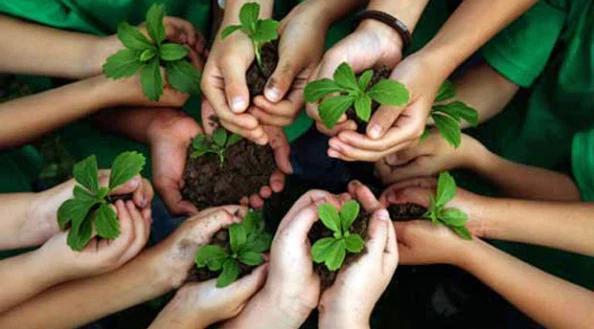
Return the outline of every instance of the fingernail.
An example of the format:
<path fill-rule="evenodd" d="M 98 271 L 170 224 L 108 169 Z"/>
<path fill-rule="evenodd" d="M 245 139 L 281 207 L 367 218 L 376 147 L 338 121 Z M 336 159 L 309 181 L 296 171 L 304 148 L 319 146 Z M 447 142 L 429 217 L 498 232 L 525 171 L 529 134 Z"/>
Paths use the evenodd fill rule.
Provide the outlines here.
<path fill-rule="evenodd" d="M 143 195 L 141 199 L 141 207 L 143 208 L 147 206 L 146 202 L 147 204 L 146 196 Z"/>
<path fill-rule="evenodd" d="M 246 105 L 246 104 L 243 98 L 239 97 L 235 97 L 232 101 L 232 105 L 231 105 L 233 112 L 237 112 L 235 113 L 241 112 L 245 109 Z"/>
<path fill-rule="evenodd" d="M 385 209 L 381 209 L 377 211 L 376 216 L 379 220 L 385 221 L 389 221 L 390 219 L 390 217 L 388 211 Z"/>
<path fill-rule="evenodd" d="M 374 139 L 380 138 L 382 131 L 382 127 L 376 124 L 375 124 L 371 126 L 369 132 L 369 136 Z"/>
<path fill-rule="evenodd" d="M 267 88 L 265 91 L 265 97 L 270 101 L 275 103 L 279 101 L 281 96 L 279 90 L 275 88 Z"/>
<path fill-rule="evenodd" d="M 334 152 L 336 151 L 330 150 L 328 152 L 328 156 L 333 158 L 337 158 L 339 157 L 338 153 Z"/>

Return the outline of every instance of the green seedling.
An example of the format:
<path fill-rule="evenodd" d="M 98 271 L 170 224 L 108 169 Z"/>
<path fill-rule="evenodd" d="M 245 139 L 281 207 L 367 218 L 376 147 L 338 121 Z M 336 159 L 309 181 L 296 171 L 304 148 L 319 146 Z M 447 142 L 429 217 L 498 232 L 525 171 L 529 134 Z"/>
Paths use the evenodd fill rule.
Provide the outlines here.
<path fill-rule="evenodd" d="M 269 250 L 272 238 L 271 235 L 264 230 L 264 223 L 262 213 L 250 210 L 241 223 L 232 224 L 228 229 L 229 239 L 229 245 L 225 247 L 213 244 L 200 247 L 197 251 L 195 257 L 195 262 L 198 269 L 207 267 L 209 271 L 216 272 L 221 271 L 217 279 L 216 286 L 222 288 L 227 286 L 238 279 L 241 270 L 240 263 L 250 266 L 258 266 L 264 262 L 263 253 Z"/>
<path fill-rule="evenodd" d="M 320 219 L 324 226 L 333 232 L 333 236 L 323 238 L 315 242 L 311 249 L 312 258 L 315 263 L 324 263 L 328 270 L 333 271 L 340 269 L 344 261 L 347 252 L 354 253 L 360 253 L 364 247 L 364 241 L 360 235 L 349 231 L 353 223 L 358 217 L 360 209 L 360 204 L 352 199 L 344 204 L 339 212 L 333 205 L 327 203 L 319 206 L 318 209 Z"/>
<path fill-rule="evenodd" d="M 63 230 L 70 228 L 67 238 L 67 243 L 73 250 L 78 251 L 82 250 L 92 238 L 93 231 L 95 231 L 98 237 L 106 239 L 116 239 L 120 233 L 120 228 L 116 213 L 110 204 L 109 194 L 115 189 L 139 174 L 145 164 L 145 157 L 138 152 L 130 151 L 122 153 L 115 158 L 113 162 L 108 186 L 100 186 L 98 180 L 98 169 L 96 157 L 92 155 L 74 165 L 73 170 L 73 175 L 77 184 L 73 191 L 73 198 L 66 200 L 60 207 L 57 214 L 59 227 Z"/>
<path fill-rule="evenodd" d="M 478 112 L 463 102 L 455 100 L 456 91 L 454 85 L 449 81 L 445 81 L 440 87 L 438 94 L 432 107 L 430 115 L 434 122 L 441 136 L 451 145 L 456 148 L 461 144 L 461 129 L 460 125 L 463 120 L 467 122 L 472 126 L 478 125 Z M 428 130 L 426 129 L 422 137 L 423 138 L 427 136 Z"/>
<path fill-rule="evenodd" d="M 106 76 L 112 79 L 119 79 L 132 76 L 140 71 L 140 82 L 145 96 L 152 101 L 158 101 L 163 93 L 164 84 L 161 72 L 161 66 L 165 70 L 168 84 L 174 89 L 184 93 L 195 94 L 199 93 L 200 74 L 187 59 L 189 51 L 186 47 L 176 43 L 165 42 L 166 38 L 165 27 L 163 21 L 165 14 L 163 5 L 153 4 L 147 12 L 145 23 L 150 39 L 145 36 L 140 30 L 126 22 L 118 24 L 117 36 L 125 48 L 110 56 L 103 66 L 103 71 Z"/>
<path fill-rule="evenodd" d="M 389 79 L 383 79 L 379 81 L 374 85 L 370 85 L 373 75 L 373 70 L 368 70 L 364 72 L 357 78 L 354 72 L 348 63 L 342 63 L 335 71 L 332 79 L 323 79 L 314 81 L 307 84 L 304 91 L 304 95 L 306 102 L 313 103 L 320 101 L 319 112 L 321 118 L 326 127 L 332 129 L 344 113 L 350 108 L 354 108 L 356 114 L 359 119 L 365 122 L 369 121 L 372 110 L 372 100 L 382 105 L 402 106 L 408 103 L 410 96 L 408 91 L 404 85 L 396 81 Z"/>
<path fill-rule="evenodd" d="M 472 236 L 465 225 L 468 220 L 466 213 L 456 208 L 446 208 L 447 203 L 455 197 L 457 187 L 454 178 L 447 172 L 443 172 L 439 174 L 436 195 L 431 197 L 429 207 L 427 211 L 423 216 L 425 218 L 431 220 L 433 224 L 441 224 L 446 226 L 452 230 L 463 239 L 471 240 Z"/>
<path fill-rule="evenodd" d="M 267 43 L 278 39 L 278 32 L 279 22 L 273 19 L 259 19 L 260 9 L 260 4 L 253 2 L 243 4 L 239 15 L 240 25 L 231 25 L 226 27 L 222 32 L 222 38 L 224 39 L 236 31 L 241 31 L 249 37 L 252 43 L 254 50 L 257 63 L 260 68 L 262 67 L 262 55 L 261 57 L 262 47 Z"/>
<path fill-rule="evenodd" d="M 239 142 L 243 138 L 236 134 L 230 134 L 223 128 L 217 128 L 210 137 L 200 134 L 193 139 L 192 144 L 194 150 L 191 154 L 191 158 L 197 158 L 206 154 L 214 154 L 218 156 L 221 166 L 223 165 L 225 158 L 225 151 L 231 146 Z"/>

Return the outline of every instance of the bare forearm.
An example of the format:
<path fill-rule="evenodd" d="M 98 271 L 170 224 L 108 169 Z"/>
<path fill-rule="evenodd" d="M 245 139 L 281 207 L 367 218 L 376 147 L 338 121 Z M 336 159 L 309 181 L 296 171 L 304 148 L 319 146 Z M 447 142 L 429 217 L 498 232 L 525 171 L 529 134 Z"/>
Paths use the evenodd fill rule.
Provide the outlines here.
<path fill-rule="evenodd" d="M 22 227 L 27 220 L 31 202 L 35 198 L 33 193 L 13 193 L 9 194 L 0 194 L 0 250 L 14 249 L 20 247 L 19 242 L 19 233 Z"/>
<path fill-rule="evenodd" d="M 96 56 L 99 52 L 100 37 L 78 33 L 59 30 L 18 20 L 4 16 L 0 16 L 0 31 L 4 31 L 0 36 L 0 72 L 6 72 L 20 74 L 27 74 L 78 79 L 95 75 L 101 72 Z"/>
<path fill-rule="evenodd" d="M 464 261 L 462 267 L 474 275 L 505 298 L 524 313 L 547 328 L 569 328 L 573 329 L 590 328 L 594 320 L 594 295 L 588 290 L 548 274 L 498 250 L 493 247 L 482 242 L 476 242 Z"/>
<path fill-rule="evenodd" d="M 382 0 L 371 0 L 367 8 L 370 10 L 377 10 L 385 12 L 395 17 L 396 17 L 404 23 L 410 31 L 413 31 L 421 16 L 429 0 L 394 0 L 390 1 Z"/>

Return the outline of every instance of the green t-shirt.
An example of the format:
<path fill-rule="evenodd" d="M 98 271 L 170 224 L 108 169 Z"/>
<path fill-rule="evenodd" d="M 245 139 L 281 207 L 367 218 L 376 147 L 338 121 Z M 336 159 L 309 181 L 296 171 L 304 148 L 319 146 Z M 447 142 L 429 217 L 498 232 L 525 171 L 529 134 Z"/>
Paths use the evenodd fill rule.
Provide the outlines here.
<path fill-rule="evenodd" d="M 519 162 L 554 169 L 570 170 L 573 138 L 573 163 L 574 173 L 585 199 L 590 199 L 592 187 L 588 170 L 594 148 L 586 148 L 589 142 L 578 131 L 587 130 L 594 125 L 594 18 L 594 2 L 590 0 L 569 0 L 565 1 L 540 1 L 524 15 L 500 33 L 482 49 L 483 56 L 487 63 L 508 79 L 530 90 L 522 90 L 505 111 L 476 131 L 476 136 L 491 149 L 506 158 Z M 520 244 L 496 242 L 499 247 L 551 273 L 590 288 L 594 288 L 594 258 L 586 257 L 554 250 Z"/>
<path fill-rule="evenodd" d="M 594 129 L 580 132 L 575 135 L 572 142 L 572 173 L 575 181 L 578 187 L 583 201 L 590 202 L 594 202 Z"/>

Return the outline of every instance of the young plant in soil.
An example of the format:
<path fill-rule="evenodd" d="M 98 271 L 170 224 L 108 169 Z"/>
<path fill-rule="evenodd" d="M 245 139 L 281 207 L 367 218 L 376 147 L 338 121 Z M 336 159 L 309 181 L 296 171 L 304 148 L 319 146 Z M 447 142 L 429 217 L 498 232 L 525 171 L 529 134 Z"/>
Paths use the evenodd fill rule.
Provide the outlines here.
<path fill-rule="evenodd" d="M 227 286 L 236 280 L 242 275 L 248 273 L 254 268 L 264 262 L 263 253 L 269 250 L 272 238 L 270 234 L 264 231 L 264 222 L 261 212 L 250 211 L 246 216 L 241 223 L 232 224 L 227 230 L 227 235 L 228 239 L 223 238 L 215 239 L 212 244 L 206 245 L 199 248 L 196 253 L 195 258 L 196 268 L 203 272 L 198 276 L 201 280 L 205 280 L 215 277 L 219 272 L 216 284 L 217 287 L 222 288 Z"/>
<path fill-rule="evenodd" d="M 85 247 L 92 237 L 93 230 L 99 238 L 114 239 L 120 235 L 120 228 L 116 213 L 111 206 L 112 200 L 109 194 L 117 187 L 125 183 L 140 173 L 145 164 L 145 159 L 143 155 L 137 152 L 130 151 L 119 154 L 113 161 L 108 187 L 100 187 L 98 181 L 98 170 L 96 157 L 93 155 L 75 164 L 73 168 L 73 175 L 77 183 L 73 191 L 73 198 L 67 200 L 59 207 L 57 216 L 59 226 L 63 231 L 70 227 L 66 243 L 74 250 L 79 251 Z"/>
<path fill-rule="evenodd" d="M 225 159 L 225 153 L 227 149 L 240 141 L 242 137 L 236 134 L 230 134 L 223 128 L 217 128 L 210 138 L 201 134 L 196 136 L 192 142 L 192 145 L 194 149 L 190 156 L 195 159 L 206 154 L 212 154 L 217 155 L 220 161 L 220 165 L 223 166 Z"/>
<path fill-rule="evenodd" d="M 408 91 L 404 85 L 396 81 L 375 75 L 373 70 L 367 70 L 357 77 L 348 63 L 342 63 L 335 71 L 332 79 L 323 79 L 314 81 L 307 84 L 304 91 L 304 95 L 306 102 L 312 103 L 320 101 L 319 114 L 325 126 L 332 129 L 343 114 L 350 109 L 354 109 L 354 116 L 350 112 L 351 119 L 355 117 L 361 122 L 367 123 L 373 111 L 380 105 L 402 106 L 408 103 L 410 96 Z"/>
<path fill-rule="evenodd" d="M 163 5 L 153 4 L 147 12 L 145 23 L 149 38 L 127 22 L 123 22 L 118 25 L 117 35 L 125 48 L 108 58 L 103 67 L 103 71 L 106 76 L 113 79 L 119 79 L 132 76 L 140 70 L 140 81 L 145 96 L 152 101 L 158 101 L 163 93 L 164 85 L 161 73 L 161 66 L 165 70 L 168 84 L 174 89 L 184 93 L 195 94 L 199 93 L 200 74 L 187 59 L 189 49 L 179 44 L 166 42 L 166 33 L 163 21 L 165 14 Z"/>
<path fill-rule="evenodd" d="M 322 281 L 324 287 L 331 285 L 335 278 L 337 272 L 342 266 L 350 261 L 364 249 L 364 239 L 366 236 L 367 225 L 369 218 L 365 215 L 360 213 L 360 206 L 357 201 L 351 200 L 344 204 L 339 211 L 332 205 L 327 203 L 319 206 L 318 210 L 321 224 L 316 223 L 310 232 L 309 237 L 313 244 L 311 250 L 312 260 L 316 263 L 315 270 L 320 274 Z"/>

